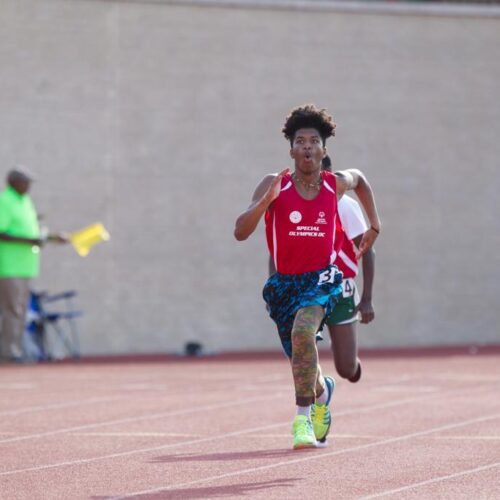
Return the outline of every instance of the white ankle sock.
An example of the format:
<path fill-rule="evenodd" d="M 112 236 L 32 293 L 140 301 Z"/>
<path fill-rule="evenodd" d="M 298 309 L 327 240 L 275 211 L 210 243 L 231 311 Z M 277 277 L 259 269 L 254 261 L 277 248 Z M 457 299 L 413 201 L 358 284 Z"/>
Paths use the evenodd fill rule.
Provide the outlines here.
<path fill-rule="evenodd" d="M 297 406 L 297 415 L 302 415 L 307 416 L 310 420 L 311 416 L 311 406 Z"/>
<path fill-rule="evenodd" d="M 325 382 L 323 393 L 320 396 L 316 397 L 316 402 L 322 404 L 326 404 L 328 399 L 328 389 Z"/>

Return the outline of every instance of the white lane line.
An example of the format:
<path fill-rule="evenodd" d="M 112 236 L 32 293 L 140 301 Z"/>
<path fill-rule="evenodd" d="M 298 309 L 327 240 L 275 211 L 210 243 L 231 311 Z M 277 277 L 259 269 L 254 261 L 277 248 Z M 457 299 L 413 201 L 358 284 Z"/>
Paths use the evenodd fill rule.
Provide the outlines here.
<path fill-rule="evenodd" d="M 372 435 L 361 435 L 341 434 L 337 434 L 334 432 L 330 434 L 331 439 L 337 440 L 338 439 L 362 439 L 366 440 L 367 439 L 371 440 L 380 439 L 381 437 L 379 434 L 378 436 Z M 250 436 L 252 439 L 275 438 L 283 438 L 290 439 L 290 433 L 276 433 L 270 434 L 272 433 L 266 434 L 258 433 Z"/>
<path fill-rule="evenodd" d="M 406 386 L 398 385 L 396 386 L 388 386 L 379 388 L 375 387 L 373 390 L 377 392 L 408 392 L 409 388 Z M 415 393 L 428 393 L 435 392 L 441 390 L 441 388 L 434 386 L 419 386 L 417 387 L 411 387 L 411 391 Z"/>
<path fill-rule="evenodd" d="M 319 453 L 305 457 L 283 461 L 263 466 L 245 469 L 215 476 L 212 476 L 173 485 L 161 486 L 147 490 L 143 490 L 112 497 L 108 500 L 122 500 L 128 498 L 171 490 L 222 479 L 235 476 L 263 471 L 313 460 L 322 460 L 326 457 L 330 457 L 347 453 L 360 451 L 376 447 L 411 439 L 417 437 L 486 421 L 493 420 L 500 418 L 500 413 L 495 414 L 437 427 L 375 442 L 356 446 L 349 448 L 332 452 Z"/>
<path fill-rule="evenodd" d="M 494 435 L 490 436 L 442 436 L 436 437 L 433 439 L 444 440 L 491 440 L 493 441 L 500 440 L 500 436 L 497 436 Z"/>
<path fill-rule="evenodd" d="M 432 379 L 443 381 L 454 382 L 460 381 L 473 382 L 500 382 L 500 377 L 493 375 L 490 376 L 469 374 L 444 374 L 442 375 L 436 374 L 432 376 Z"/>
<path fill-rule="evenodd" d="M 195 437 L 199 437 L 199 434 L 172 433 L 160 432 L 95 432 L 93 433 L 89 432 L 83 432 L 79 433 L 71 433 L 71 435 L 80 436 L 86 436 L 109 437 L 187 437 L 191 438 Z"/>
<path fill-rule="evenodd" d="M 117 396 L 113 397 L 108 397 L 92 398 L 84 400 L 81 400 L 70 402 L 49 404 L 37 406 L 27 407 L 15 410 L 1 411 L 0 416 L 12 416 L 39 411 L 43 411 L 70 407 L 103 402 L 107 402 L 114 401 L 122 399 L 129 399 L 131 396 Z"/>
<path fill-rule="evenodd" d="M 5 382 L 1 383 L 0 384 L 0 389 L 5 390 L 3 389 L 14 390 L 30 390 L 35 388 L 36 386 L 35 384 L 31 383 L 13 382 L 11 383 Z"/>
<path fill-rule="evenodd" d="M 21 436 L 0 440 L 0 444 L 16 442 L 32 439 L 46 437 L 60 434 L 67 433 L 109 425 L 116 425 L 140 421 L 151 420 L 168 417 L 195 413 L 196 412 L 215 410 L 257 402 L 275 399 L 281 396 L 281 394 L 273 394 L 267 396 L 255 397 L 228 401 L 220 403 L 201 406 L 197 406 L 195 409 L 190 407 L 182 410 L 164 412 L 138 417 L 130 417 L 108 421 L 66 428 L 40 433 Z"/>
<path fill-rule="evenodd" d="M 432 436 L 428 439 L 435 440 L 462 440 L 466 441 L 470 440 L 475 441 L 500 441 L 500 436 L 465 436 Z M 340 439 L 370 439 L 372 440 L 379 439 L 384 436 L 377 435 L 338 434 L 334 432 L 330 432 L 330 437 L 335 440 Z M 290 438 L 290 433 L 273 433 L 265 434 L 259 433 L 251 436 L 252 439 L 273 438 Z M 385 436 L 387 439 L 389 436 Z"/>
<path fill-rule="evenodd" d="M 289 374 L 284 372 L 284 374 L 278 374 L 264 375 L 253 377 L 251 379 L 253 383 L 263 383 L 265 384 L 270 382 L 289 381 Z M 234 375 L 228 375 L 227 372 L 214 373 L 208 372 L 201 373 L 201 377 L 204 381 L 207 380 L 215 382 L 230 382 L 234 381 Z M 200 374 L 195 375 L 191 375 L 179 377 L 178 382 L 188 381 L 200 381 Z"/>
<path fill-rule="evenodd" d="M 360 500 L 364 500 L 383 497 L 406 491 L 423 486 L 455 478 L 480 472 L 498 467 L 500 467 L 500 461 L 495 463 L 489 464 L 471 469 L 465 470 L 460 472 L 438 477 L 424 481 L 413 483 L 407 486 L 385 491 L 371 495 L 360 497 Z"/>
<path fill-rule="evenodd" d="M 118 390 L 137 391 L 156 391 L 158 390 L 165 391 L 169 389 L 169 386 L 165 384 L 160 384 L 138 383 L 129 383 L 127 384 L 123 384 L 118 386 Z"/>

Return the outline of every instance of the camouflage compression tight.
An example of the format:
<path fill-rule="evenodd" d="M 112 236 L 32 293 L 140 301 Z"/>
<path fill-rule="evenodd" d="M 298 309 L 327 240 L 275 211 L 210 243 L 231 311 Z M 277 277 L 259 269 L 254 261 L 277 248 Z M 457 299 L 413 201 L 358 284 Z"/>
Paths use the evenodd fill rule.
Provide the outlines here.
<path fill-rule="evenodd" d="M 318 360 L 318 353 L 316 343 L 316 333 L 324 316 L 324 309 L 320 306 L 310 306 L 299 309 L 295 317 L 291 335 L 292 339 L 292 357 L 291 361 L 296 397 L 296 404 L 299 406 L 308 406 L 314 403 L 316 395 L 320 395 L 324 389 L 324 383 L 322 378 Z"/>

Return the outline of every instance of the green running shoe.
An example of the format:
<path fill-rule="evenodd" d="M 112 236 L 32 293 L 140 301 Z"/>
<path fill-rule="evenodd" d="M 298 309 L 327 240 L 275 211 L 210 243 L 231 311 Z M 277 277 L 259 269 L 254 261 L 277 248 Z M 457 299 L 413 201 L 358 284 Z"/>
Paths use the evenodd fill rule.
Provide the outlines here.
<path fill-rule="evenodd" d="M 296 415 L 293 422 L 292 435 L 293 433 L 293 449 L 315 448 L 317 446 L 317 442 L 314 433 L 311 420 L 304 415 Z"/>
<path fill-rule="evenodd" d="M 326 404 L 316 403 L 312 405 L 311 412 L 311 418 L 315 436 L 319 443 L 326 443 L 326 438 L 329 432 L 332 420 L 329 406 L 335 385 L 334 379 L 330 377 L 325 377 L 326 390 L 328 391 L 328 398 Z"/>

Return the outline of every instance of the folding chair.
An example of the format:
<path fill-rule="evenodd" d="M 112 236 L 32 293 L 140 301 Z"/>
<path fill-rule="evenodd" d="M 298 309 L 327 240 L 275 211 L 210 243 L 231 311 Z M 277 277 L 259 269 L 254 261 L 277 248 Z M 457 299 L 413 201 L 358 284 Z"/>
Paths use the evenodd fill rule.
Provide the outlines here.
<path fill-rule="evenodd" d="M 31 291 L 28 312 L 26 332 L 31 341 L 31 347 L 36 346 L 36 352 L 27 353 L 30 357 L 42 360 L 60 359 L 69 356 L 75 358 L 80 358 L 79 333 L 76 318 L 83 315 L 82 311 L 73 309 L 72 299 L 78 294 L 73 290 L 50 295 L 46 292 L 37 292 Z M 65 303 L 65 310 L 53 310 L 53 304 L 63 299 Z"/>

